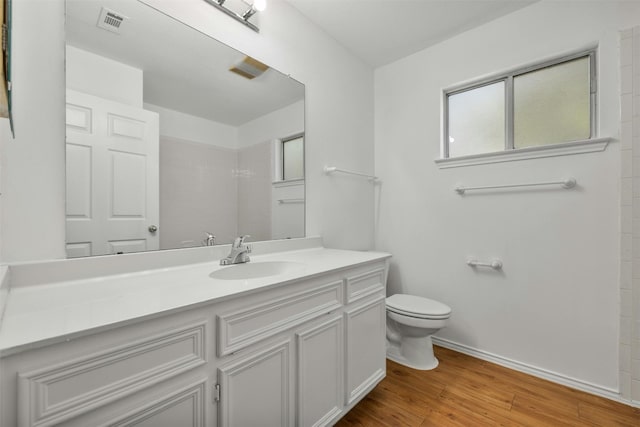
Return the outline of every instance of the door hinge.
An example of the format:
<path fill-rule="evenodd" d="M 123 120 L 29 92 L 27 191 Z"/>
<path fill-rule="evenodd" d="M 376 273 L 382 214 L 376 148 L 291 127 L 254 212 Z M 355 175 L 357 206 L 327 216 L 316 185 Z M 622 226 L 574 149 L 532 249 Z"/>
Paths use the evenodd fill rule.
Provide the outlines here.
<path fill-rule="evenodd" d="M 214 402 L 219 402 L 220 400 L 221 395 L 220 394 L 220 384 L 216 384 L 214 387 L 214 395 L 213 393 Z"/>

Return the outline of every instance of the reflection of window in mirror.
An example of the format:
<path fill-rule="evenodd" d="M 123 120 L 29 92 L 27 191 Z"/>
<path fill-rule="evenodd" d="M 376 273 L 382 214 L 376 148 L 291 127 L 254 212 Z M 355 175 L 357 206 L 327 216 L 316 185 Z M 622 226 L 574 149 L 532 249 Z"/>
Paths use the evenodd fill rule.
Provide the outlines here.
<path fill-rule="evenodd" d="M 290 139 L 282 140 L 282 179 L 286 181 L 288 180 L 303 179 L 304 177 L 304 157 L 303 153 L 304 149 L 303 144 L 303 136 L 297 136 Z"/>
<path fill-rule="evenodd" d="M 304 134 L 296 134 L 283 138 L 274 140 L 272 164 L 273 178 L 274 182 L 304 180 Z"/>

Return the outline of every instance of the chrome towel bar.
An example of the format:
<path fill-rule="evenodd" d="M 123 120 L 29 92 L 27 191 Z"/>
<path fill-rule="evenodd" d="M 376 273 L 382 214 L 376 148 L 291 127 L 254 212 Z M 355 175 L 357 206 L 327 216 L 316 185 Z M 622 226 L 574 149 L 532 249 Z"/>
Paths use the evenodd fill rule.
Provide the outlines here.
<path fill-rule="evenodd" d="M 371 175 L 353 171 L 343 169 L 335 167 L 336 166 L 325 166 L 323 170 L 324 170 L 324 173 L 328 175 L 336 172 L 341 173 L 364 177 L 370 179 L 368 180 L 374 181 L 378 180 L 378 177 Z"/>
<path fill-rule="evenodd" d="M 532 183 L 508 184 L 502 185 L 486 186 L 466 187 L 462 186 L 458 186 L 454 189 L 458 194 L 463 195 L 466 191 L 475 190 L 491 189 L 508 188 L 521 187 L 538 186 L 557 185 L 561 185 L 565 189 L 569 189 L 575 187 L 577 182 L 575 178 L 571 177 L 560 181 L 555 181 Z"/>

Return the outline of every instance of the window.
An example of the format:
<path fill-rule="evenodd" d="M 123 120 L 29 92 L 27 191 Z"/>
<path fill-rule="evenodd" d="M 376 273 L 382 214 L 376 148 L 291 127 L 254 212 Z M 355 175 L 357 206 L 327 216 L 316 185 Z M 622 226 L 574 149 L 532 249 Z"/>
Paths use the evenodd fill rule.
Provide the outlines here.
<path fill-rule="evenodd" d="M 303 135 L 298 135 L 281 141 L 281 179 L 285 181 L 303 179 L 304 177 L 304 139 Z"/>
<path fill-rule="evenodd" d="M 595 51 L 592 50 L 518 70 L 458 88 L 445 91 L 445 114 L 443 152 L 443 158 L 451 158 L 501 152 L 595 139 Z"/>

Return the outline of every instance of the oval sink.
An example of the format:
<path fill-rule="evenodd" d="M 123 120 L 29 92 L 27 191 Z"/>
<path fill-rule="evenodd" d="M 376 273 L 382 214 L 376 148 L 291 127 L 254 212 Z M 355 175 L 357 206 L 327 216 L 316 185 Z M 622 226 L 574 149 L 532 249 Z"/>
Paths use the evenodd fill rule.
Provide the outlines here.
<path fill-rule="evenodd" d="M 211 278 L 223 280 L 240 280 L 253 279 L 279 275 L 290 273 L 302 268 L 303 264 L 294 262 L 280 261 L 271 261 L 267 262 L 251 262 L 222 267 L 218 270 L 214 271 L 209 275 Z"/>

